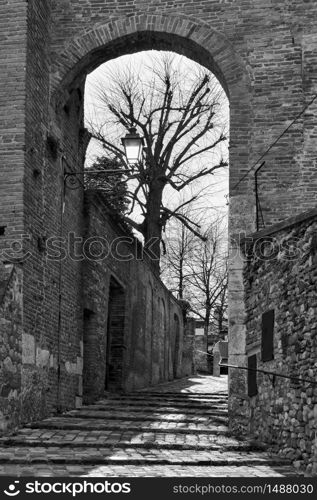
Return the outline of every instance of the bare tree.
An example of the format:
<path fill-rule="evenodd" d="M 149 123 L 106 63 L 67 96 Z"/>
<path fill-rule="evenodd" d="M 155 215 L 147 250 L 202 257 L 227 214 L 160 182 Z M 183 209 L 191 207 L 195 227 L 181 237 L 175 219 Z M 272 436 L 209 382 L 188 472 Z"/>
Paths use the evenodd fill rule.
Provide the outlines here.
<path fill-rule="evenodd" d="M 95 139 L 99 141 L 107 152 L 122 163 L 126 162 L 124 152 L 118 140 L 130 127 L 135 127 L 144 138 L 145 144 L 143 161 L 136 165 L 133 175 L 130 175 L 129 189 L 127 195 L 131 200 L 130 211 L 123 216 L 127 222 L 144 236 L 145 246 L 151 249 L 151 253 L 158 264 L 161 254 L 162 233 L 170 219 L 175 218 L 192 233 L 202 240 L 206 240 L 198 224 L 189 217 L 182 209 L 197 198 L 198 194 L 193 195 L 176 206 L 168 206 L 164 201 L 163 192 L 168 187 L 177 193 L 184 192 L 198 180 L 227 165 L 218 147 L 226 138 L 220 104 L 223 97 L 218 83 L 211 73 L 203 71 L 190 81 L 189 77 L 173 66 L 173 57 L 164 57 L 153 62 L 152 79 L 144 79 L 143 74 L 137 74 L 130 69 L 107 77 L 112 79 L 112 83 L 107 89 L 99 88 L 98 95 L 101 108 L 96 116 L 103 116 L 102 123 L 90 119 L 90 131 Z M 137 205 L 141 215 L 141 222 L 132 217 Z"/>
<path fill-rule="evenodd" d="M 163 240 L 164 244 L 164 254 L 161 260 L 162 279 L 171 291 L 176 294 L 179 299 L 188 300 L 190 293 L 188 294 L 189 279 L 191 276 L 192 272 L 189 266 L 189 262 L 192 254 L 197 244 L 197 236 L 190 231 L 179 219 L 174 219 L 169 226 L 167 234 Z M 191 204 L 180 211 L 186 217 L 190 217 Z"/>
<path fill-rule="evenodd" d="M 224 231 L 222 227 L 221 219 L 217 219 L 209 227 L 207 233 L 207 240 L 204 244 L 197 247 L 189 262 L 189 266 L 191 273 L 188 278 L 191 288 L 191 292 L 192 296 L 191 300 L 192 308 L 195 312 L 204 322 L 204 333 L 208 337 L 209 328 L 213 317 L 218 319 L 222 325 L 227 303 L 228 269 L 228 261 L 227 246 L 224 240 Z"/>
<path fill-rule="evenodd" d="M 226 229 L 223 218 L 218 214 L 208 226 L 206 231 L 207 241 L 203 243 L 176 219 L 171 225 L 168 232 L 166 245 L 167 251 L 162 260 L 163 265 L 162 278 L 170 289 L 177 294 L 179 299 L 184 299 L 190 302 L 192 311 L 204 322 L 204 332 L 207 337 L 212 322 L 216 322 L 218 331 L 223 330 L 227 304 L 227 281 L 228 267 Z M 193 208 L 190 204 L 185 210 L 193 212 Z M 199 219 L 203 219 L 203 214 L 198 212 Z"/>

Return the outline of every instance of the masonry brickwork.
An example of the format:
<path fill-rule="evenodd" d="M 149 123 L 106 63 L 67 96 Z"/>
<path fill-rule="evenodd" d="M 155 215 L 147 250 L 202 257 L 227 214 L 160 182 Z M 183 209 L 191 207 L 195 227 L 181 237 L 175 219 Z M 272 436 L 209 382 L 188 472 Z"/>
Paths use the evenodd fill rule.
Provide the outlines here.
<path fill-rule="evenodd" d="M 67 260 L 48 261 L 43 244 L 52 236 L 64 237 L 71 231 L 83 235 L 83 200 L 81 190 L 66 193 L 66 202 L 62 213 L 63 169 L 82 171 L 87 138 L 84 128 L 83 115 L 85 75 L 102 63 L 121 55 L 148 49 L 167 49 L 183 54 L 211 69 L 220 80 L 230 99 L 230 235 L 243 231 L 249 233 L 255 230 L 255 203 L 253 174 L 245 176 L 246 172 L 316 93 L 317 43 L 317 6 L 315 1 L 251 0 L 146 1 L 142 0 L 113 1 L 85 0 L 0 0 L 2 42 L 0 52 L 1 87 L 0 102 L 0 227 L 5 227 L 5 234 L 0 233 L 0 245 L 5 248 L 13 238 L 23 238 L 23 246 L 31 255 L 23 264 L 23 309 L 21 343 L 29 348 L 23 339 L 34 338 L 35 348 L 50 355 L 49 390 L 40 389 L 34 382 L 34 394 L 51 404 L 63 408 L 73 404 L 78 392 L 78 378 L 83 360 L 84 307 L 81 291 L 83 285 L 79 262 Z M 259 178 L 260 198 L 266 226 L 315 206 L 317 186 L 316 165 L 316 100 L 265 158 L 266 164 Z M 229 284 L 229 338 L 231 363 L 246 363 L 246 349 L 243 271 L 243 261 L 232 251 Z M 246 379 L 231 377 L 229 410 L 234 413 L 246 392 Z M 36 381 L 42 371 L 32 364 L 30 370 Z M 34 419 L 41 413 L 34 404 Z"/>
<path fill-rule="evenodd" d="M 274 380 L 269 376 L 262 373 L 253 374 L 257 379 L 258 393 L 244 401 L 249 413 L 246 430 L 264 442 L 269 443 L 283 456 L 294 460 L 296 465 L 315 475 L 317 471 L 317 445 L 316 434 L 317 412 L 317 365 L 317 302 L 316 298 L 317 280 L 317 209 L 299 217 L 288 220 L 283 224 L 257 234 L 243 243 L 247 256 L 244 275 L 246 295 L 247 356 L 256 355 L 258 369 L 307 380 L 309 382 L 299 382 L 276 376 Z M 270 310 L 274 310 L 273 359 L 264 361 L 261 352 L 262 336 L 267 334 L 262 329 L 262 314 Z M 309 384 L 310 379 L 316 384 Z"/>
<path fill-rule="evenodd" d="M 154 273 L 146 257 L 142 258 L 142 246 L 136 238 L 114 222 L 102 197 L 93 191 L 88 191 L 85 200 L 86 241 L 92 243 L 84 245 L 89 256 L 84 263 L 84 308 L 86 319 L 84 334 L 84 397 L 88 402 L 104 394 L 106 380 L 106 389 L 112 391 L 116 390 L 132 391 L 176 378 L 193 374 L 193 349 L 189 341 L 193 336 L 193 322 L 188 319 L 184 333 L 182 308 Z M 100 259 L 93 257 L 102 251 Z M 110 367 L 106 374 L 106 366 Z"/>

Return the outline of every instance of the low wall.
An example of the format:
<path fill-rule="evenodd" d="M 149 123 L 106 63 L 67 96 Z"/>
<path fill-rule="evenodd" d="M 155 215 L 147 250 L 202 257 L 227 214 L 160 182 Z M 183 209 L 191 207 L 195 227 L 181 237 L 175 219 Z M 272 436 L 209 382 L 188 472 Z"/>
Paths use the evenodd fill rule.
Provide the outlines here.
<path fill-rule="evenodd" d="M 182 309 L 176 300 L 154 272 L 146 256 L 142 256 L 142 248 L 140 244 L 127 229 L 113 220 L 102 198 L 96 192 L 87 192 L 85 203 L 86 229 L 86 242 L 91 241 L 91 251 L 97 255 L 98 249 L 103 252 L 100 258 L 92 256 L 84 261 L 84 306 L 85 310 L 84 353 L 84 401 L 91 401 L 102 395 L 105 389 L 129 391 L 152 385 L 193 373 L 193 343 L 194 327 L 193 322 L 188 322 L 185 337 Z"/>
<path fill-rule="evenodd" d="M 317 210 L 314 210 L 251 236 L 244 241 L 246 260 L 244 275 L 246 310 L 246 349 L 249 362 L 257 364 L 257 368 L 301 379 L 308 379 L 317 382 Z M 248 408 L 248 431 L 260 440 L 269 444 L 283 456 L 293 459 L 296 466 L 317 474 L 317 385 L 278 377 L 272 377 L 261 373 L 249 372 L 249 389 L 251 393 L 244 403 Z"/>

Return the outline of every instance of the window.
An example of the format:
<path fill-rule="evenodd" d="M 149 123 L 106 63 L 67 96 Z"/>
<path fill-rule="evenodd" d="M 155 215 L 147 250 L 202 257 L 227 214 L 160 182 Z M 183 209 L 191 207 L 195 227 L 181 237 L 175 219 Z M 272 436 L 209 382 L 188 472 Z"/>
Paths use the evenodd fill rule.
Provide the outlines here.
<path fill-rule="evenodd" d="M 257 368 L 257 358 L 256 353 L 255 355 L 249 356 L 248 359 L 248 396 L 252 397 L 253 396 L 257 395 L 258 391 L 257 386 L 257 372 L 255 371 Z"/>
<path fill-rule="evenodd" d="M 261 357 L 262 361 L 268 361 L 274 359 L 274 310 L 270 310 L 265 312 L 262 316 L 262 332 L 261 353 Z"/>

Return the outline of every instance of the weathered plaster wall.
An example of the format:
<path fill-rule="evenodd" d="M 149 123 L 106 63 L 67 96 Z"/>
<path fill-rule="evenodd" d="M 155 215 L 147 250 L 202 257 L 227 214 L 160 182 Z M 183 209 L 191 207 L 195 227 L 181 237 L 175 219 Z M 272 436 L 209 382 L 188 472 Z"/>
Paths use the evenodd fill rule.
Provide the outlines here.
<path fill-rule="evenodd" d="M 317 381 L 317 209 L 304 216 L 291 219 L 279 228 L 273 228 L 269 231 L 258 233 L 244 243 L 248 256 L 245 267 L 244 275 L 246 294 L 246 327 L 247 331 L 246 344 L 247 355 L 256 354 L 258 368 L 290 376 Z M 245 422 L 248 430 L 260 440 L 271 444 L 280 454 L 296 461 L 296 465 L 316 474 L 317 470 L 317 386 L 305 382 L 299 383 L 276 376 L 274 383 L 267 375 L 257 373 L 258 394 L 245 400 L 248 418 Z M 274 337 L 274 359 L 263 362 L 261 356 L 262 314 L 273 308 L 275 312 Z"/>
<path fill-rule="evenodd" d="M 122 372 L 114 389 L 130 391 L 193 373 L 192 320 L 188 321 L 185 336 L 183 329 L 182 310 L 176 300 L 153 272 L 147 259 L 141 257 L 141 245 L 134 237 L 112 221 L 109 210 L 101 198 L 95 192 L 91 191 L 86 194 L 85 208 L 86 222 L 86 232 L 84 250 L 90 253 L 84 263 L 84 304 L 86 316 L 84 338 L 84 391 L 86 400 L 92 400 L 103 394 L 105 387 L 107 357 L 109 337 L 109 301 L 119 296 L 119 300 L 116 320 L 118 324 L 118 313 L 124 319 L 120 325 L 122 336 L 120 340 L 115 341 L 115 359 L 108 360 L 114 370 L 117 364 L 122 362 Z M 124 295 L 124 299 L 120 301 L 120 294 Z M 116 293 L 116 289 L 120 289 L 121 294 Z"/>

